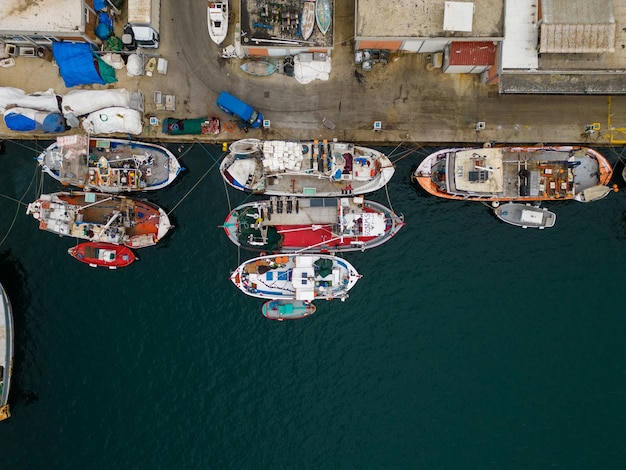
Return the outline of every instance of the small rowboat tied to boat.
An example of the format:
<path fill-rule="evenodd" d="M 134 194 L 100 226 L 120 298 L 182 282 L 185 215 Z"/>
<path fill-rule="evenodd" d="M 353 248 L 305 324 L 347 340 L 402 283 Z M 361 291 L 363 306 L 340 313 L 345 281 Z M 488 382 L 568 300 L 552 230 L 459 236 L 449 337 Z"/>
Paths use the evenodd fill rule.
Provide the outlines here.
<path fill-rule="evenodd" d="M 156 190 L 171 184 L 182 169 L 178 160 L 168 149 L 159 145 L 143 142 L 109 138 L 88 138 L 87 136 L 75 135 L 73 136 L 61 136 L 38 156 L 37 160 L 45 172 L 63 184 L 76 186 L 81 188 L 109 193 Z"/>
<path fill-rule="evenodd" d="M 310 302 L 319 299 L 329 300 L 334 299 L 345 300 L 348 296 L 348 292 L 356 283 L 361 276 L 352 265 L 345 260 L 334 256 L 322 254 L 316 255 L 292 255 L 271 255 L 254 258 L 243 263 L 232 273 L 230 279 L 241 291 L 250 296 L 272 300 L 296 300 Z"/>
<path fill-rule="evenodd" d="M 49 194 L 42 194 L 35 202 L 28 204 L 27 213 L 39 221 L 39 228 L 63 236 L 69 236 L 94 242 L 103 242 L 127 246 L 131 248 L 140 248 L 154 245 L 165 236 L 172 227 L 168 217 L 163 209 L 149 202 L 125 196 L 78 192 L 60 192 Z"/>
<path fill-rule="evenodd" d="M 301 319 L 312 314 L 316 311 L 316 307 L 312 304 L 304 301 L 292 300 L 271 300 L 264 303 L 262 307 L 262 313 L 266 318 L 280 321 L 287 320 Z"/>
<path fill-rule="evenodd" d="M 272 196 L 269 200 L 251 202 L 243 204 L 231 211 L 223 226 L 228 237 L 235 244 L 252 250 L 272 252 L 292 252 L 305 253 L 362 251 L 382 244 L 391 239 L 404 225 L 403 216 L 399 216 L 383 205 L 376 202 L 364 200 L 362 196 L 335 198 L 304 198 Z"/>
<path fill-rule="evenodd" d="M 395 172 L 394 166 L 386 155 L 377 150 L 348 143 L 329 141 L 274 141 L 254 139 L 242 139 L 231 144 L 229 153 L 220 164 L 220 171 L 225 181 L 236 189 L 261 194 L 281 196 L 293 196 L 339 197 L 343 195 L 356 195 L 368 193 L 384 187 L 389 181 Z"/>
<path fill-rule="evenodd" d="M 68 253 L 74 258 L 93 267 L 106 267 L 110 269 L 116 269 L 122 267 L 126 267 L 136 260 L 136 256 L 131 249 L 125 246 L 99 242 L 84 242 L 68 249 Z"/>
<path fill-rule="evenodd" d="M 439 150 L 425 158 L 411 176 L 428 193 L 442 198 L 462 200 L 510 202 L 561 200 L 573 199 L 584 203 L 599 199 L 607 195 L 610 190 L 606 185 L 610 182 L 613 170 L 607 159 L 598 152 L 590 148 L 566 146 L 552 147 L 512 147 L 456 148 Z"/>
<path fill-rule="evenodd" d="M 8 400 L 13 364 L 14 338 L 12 309 L 11 304 L 4 288 L 0 285 L 1 294 L 0 305 L 0 421 L 10 417 L 10 413 Z"/>
<path fill-rule="evenodd" d="M 542 208 L 528 204 L 512 203 L 506 203 L 496 208 L 494 212 L 499 219 L 509 224 L 524 228 L 537 228 L 541 229 L 553 227 L 556 221 L 556 214 L 547 210 L 546 208 Z"/>
<path fill-rule="evenodd" d="M 207 16 L 209 35 L 214 42 L 219 45 L 225 40 L 228 28 L 228 0 L 221 2 L 208 1 L 207 10 Z"/>

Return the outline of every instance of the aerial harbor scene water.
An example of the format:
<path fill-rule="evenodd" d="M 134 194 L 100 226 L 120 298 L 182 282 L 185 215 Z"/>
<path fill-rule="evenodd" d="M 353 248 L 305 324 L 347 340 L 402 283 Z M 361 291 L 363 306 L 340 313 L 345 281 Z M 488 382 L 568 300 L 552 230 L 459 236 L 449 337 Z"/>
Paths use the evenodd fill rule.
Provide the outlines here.
<path fill-rule="evenodd" d="M 0 7 L 0 255 L 0 443 L 2 468 L 620 468 L 624 461 L 626 323 L 622 309 L 626 234 L 626 54 L 625 3 L 602 1 L 591 12 L 582 0 L 567 8 L 555 0 L 536 2 L 397 0 L 385 6 L 375 1 L 296 0 L 219 2 L 136 0 L 71 0 L 63 13 L 43 2 L 26 5 L 10 0 Z M 565 17 L 571 26 L 589 22 L 606 34 L 583 38 L 554 20 Z M 57 23 L 49 32 L 41 19 L 55 14 Z"/>

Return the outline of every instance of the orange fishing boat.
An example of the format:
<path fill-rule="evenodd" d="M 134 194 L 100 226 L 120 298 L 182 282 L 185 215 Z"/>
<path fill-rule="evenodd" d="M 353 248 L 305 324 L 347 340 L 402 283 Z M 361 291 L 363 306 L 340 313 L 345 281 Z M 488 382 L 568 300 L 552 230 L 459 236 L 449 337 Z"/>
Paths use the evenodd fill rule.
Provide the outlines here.
<path fill-rule="evenodd" d="M 123 196 L 86 192 L 59 192 L 50 194 L 42 194 L 35 202 L 28 204 L 27 213 L 39 221 L 39 228 L 63 236 L 69 236 L 94 242 L 103 242 L 127 246 L 131 248 L 139 248 L 154 245 L 165 236 L 172 226 L 167 215 L 163 209 L 146 201 Z"/>
<path fill-rule="evenodd" d="M 509 147 L 453 148 L 439 150 L 425 158 L 412 175 L 412 179 L 430 194 L 449 199 L 499 202 L 520 201 L 575 200 L 582 202 L 589 202 L 606 196 L 611 190 L 608 186 L 614 170 L 607 159 L 598 152 L 589 148 L 569 146 L 544 147 Z"/>

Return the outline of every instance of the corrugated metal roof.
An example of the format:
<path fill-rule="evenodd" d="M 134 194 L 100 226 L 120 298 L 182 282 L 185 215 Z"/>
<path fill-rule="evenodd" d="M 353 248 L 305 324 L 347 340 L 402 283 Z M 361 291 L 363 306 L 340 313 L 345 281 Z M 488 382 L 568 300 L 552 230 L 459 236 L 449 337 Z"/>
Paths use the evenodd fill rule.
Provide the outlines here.
<path fill-rule="evenodd" d="M 497 46 L 492 42 L 452 42 L 449 51 L 449 65 L 470 65 L 477 66 L 494 65 Z"/>
<path fill-rule="evenodd" d="M 591 53 L 614 52 L 615 48 L 616 27 L 612 0 L 542 0 L 541 7 L 540 46 L 539 52 L 546 53 Z"/>

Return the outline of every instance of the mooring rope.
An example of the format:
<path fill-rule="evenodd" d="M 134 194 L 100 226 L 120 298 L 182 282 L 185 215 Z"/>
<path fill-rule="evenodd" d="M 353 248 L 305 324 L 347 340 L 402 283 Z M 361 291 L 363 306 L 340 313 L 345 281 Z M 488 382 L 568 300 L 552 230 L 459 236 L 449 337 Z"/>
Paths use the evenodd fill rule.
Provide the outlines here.
<path fill-rule="evenodd" d="M 23 202 L 24 197 L 25 198 L 34 182 L 37 174 L 40 172 L 36 169 L 31 180 L 22 197 L 18 200 L 9 196 L 4 195 L 0 194 L 0 196 L 4 197 L 18 203 L 16 206 L 16 208 L 13 219 L 9 228 L 4 236 L 0 242 L 0 246 L 4 243 L 13 228 L 21 207 L 21 205 L 27 206 L 27 204 Z"/>

